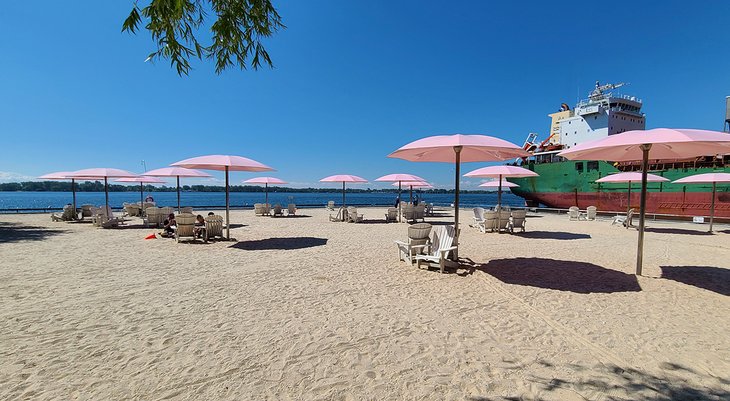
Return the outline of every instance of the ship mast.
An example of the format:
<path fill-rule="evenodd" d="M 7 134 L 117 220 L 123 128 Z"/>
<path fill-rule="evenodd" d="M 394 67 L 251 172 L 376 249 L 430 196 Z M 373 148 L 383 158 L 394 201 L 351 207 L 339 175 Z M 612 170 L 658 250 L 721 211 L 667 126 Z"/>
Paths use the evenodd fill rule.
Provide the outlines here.
<path fill-rule="evenodd" d="M 724 131 L 729 132 L 730 132 L 730 96 L 726 96 L 726 113 L 724 127 L 723 126 Z"/>

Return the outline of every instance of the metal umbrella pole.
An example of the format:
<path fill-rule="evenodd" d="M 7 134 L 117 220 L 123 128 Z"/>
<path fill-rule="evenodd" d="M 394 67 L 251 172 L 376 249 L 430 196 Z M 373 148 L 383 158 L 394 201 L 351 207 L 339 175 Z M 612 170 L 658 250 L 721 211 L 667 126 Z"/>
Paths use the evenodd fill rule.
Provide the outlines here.
<path fill-rule="evenodd" d="M 181 210 L 180 201 L 180 175 L 176 176 L 177 190 L 177 204 L 178 214 L 179 214 Z"/>
<path fill-rule="evenodd" d="M 646 194 L 649 152 L 651 148 L 652 144 L 642 144 L 641 149 L 643 153 L 642 168 L 642 182 L 640 202 L 639 234 L 638 239 L 637 255 L 636 274 L 641 275 L 642 273 L 643 259 L 643 250 L 644 232 L 645 224 Z"/>
<path fill-rule="evenodd" d="M 460 154 L 464 146 L 458 146 L 454 146 L 453 148 L 455 152 L 455 215 L 455 236 L 454 243 L 457 248 L 453 252 L 455 260 L 458 260 L 459 228 L 459 202 L 460 180 Z"/>
<path fill-rule="evenodd" d="M 229 208 L 229 167 L 225 165 L 225 171 L 226 201 L 226 236 L 227 240 L 230 240 L 230 231 Z"/>

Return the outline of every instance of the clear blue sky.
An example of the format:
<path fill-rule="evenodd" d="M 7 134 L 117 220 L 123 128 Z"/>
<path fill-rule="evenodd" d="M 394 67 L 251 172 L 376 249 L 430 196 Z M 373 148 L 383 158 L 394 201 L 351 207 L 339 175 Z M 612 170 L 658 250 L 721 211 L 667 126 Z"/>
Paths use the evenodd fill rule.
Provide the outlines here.
<path fill-rule="evenodd" d="M 3 139 L 0 178 L 7 181 L 54 171 L 98 167 L 114 167 L 140 172 L 142 159 L 151 170 L 184 158 L 213 153 L 244 155 L 277 168 L 274 175 L 300 186 L 319 185 L 318 178 L 337 173 L 357 174 L 371 180 L 386 173 L 415 173 L 442 187 L 453 187 L 453 166 L 439 163 L 415 163 L 385 158 L 388 153 L 411 141 L 429 135 L 460 132 L 493 135 L 521 144 L 529 131 L 545 136 L 550 124 L 547 115 L 565 101 L 572 106 L 578 97 L 584 98 L 595 81 L 631 83 L 623 92 L 643 98 L 648 127 L 722 128 L 725 96 L 730 95 L 730 5 L 729 0 L 597 3 L 528 1 L 512 2 L 482 1 L 274 1 L 287 27 L 266 43 L 276 68 L 256 71 L 230 70 L 217 77 L 211 63 L 196 62 L 189 77 L 178 77 L 165 61 L 154 64 L 143 62 L 153 47 L 146 30 L 134 35 L 121 33 L 121 24 L 133 5 L 133 1 L 9 2 L 3 5 L 3 21 L 0 25 L 0 132 Z M 250 173 L 234 173 L 233 183 L 255 176 Z M 484 164 L 464 165 L 464 172 Z M 478 183 L 474 180 L 464 180 L 467 188 Z"/>

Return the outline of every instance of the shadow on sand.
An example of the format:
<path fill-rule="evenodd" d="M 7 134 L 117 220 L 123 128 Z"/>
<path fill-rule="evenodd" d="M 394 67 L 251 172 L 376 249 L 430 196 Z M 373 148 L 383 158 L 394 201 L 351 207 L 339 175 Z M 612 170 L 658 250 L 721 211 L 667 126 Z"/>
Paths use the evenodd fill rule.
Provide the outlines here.
<path fill-rule="evenodd" d="M 575 399 L 576 395 L 581 399 L 601 399 L 611 401 L 633 400 L 638 401 L 673 400 L 711 400 L 730 399 L 727 379 L 708 375 L 678 364 L 665 362 L 659 366 L 663 372 L 659 375 L 635 368 L 622 368 L 613 364 L 601 364 L 594 366 L 584 366 L 576 364 L 569 364 L 559 367 L 561 372 L 570 371 L 578 373 L 579 379 L 569 380 L 561 378 L 559 374 L 544 377 L 533 375 L 531 381 L 539 392 L 544 392 L 543 399 Z M 476 396 L 467 399 L 473 401 L 515 401 L 528 399 L 522 396 L 506 397 Z M 693 386 L 688 383 L 688 378 L 695 383 L 703 383 L 703 386 Z M 552 367 L 551 362 L 537 361 L 543 366 Z M 528 367 L 517 364 L 517 368 L 527 369 Z"/>
<path fill-rule="evenodd" d="M 589 239 L 592 237 L 587 234 L 573 233 L 569 232 L 551 231 L 527 231 L 525 232 L 516 232 L 514 235 L 526 238 L 537 239 L 545 239 L 566 240 Z"/>
<path fill-rule="evenodd" d="M 308 248 L 326 245 L 327 239 L 323 238 L 309 237 L 283 237 L 279 238 L 271 238 L 259 240 L 237 242 L 229 247 L 249 251 L 264 250 L 292 250 Z"/>
<path fill-rule="evenodd" d="M 642 290 L 635 276 L 588 263 L 571 261 L 540 258 L 516 258 L 512 259 L 500 259 L 492 260 L 476 268 L 496 278 L 505 283 L 586 294 L 591 293 L 637 292 Z"/>
<path fill-rule="evenodd" d="M 46 227 L 25 225 L 18 223 L 0 222 L 0 244 L 5 243 L 28 241 L 34 241 L 43 240 L 49 237 L 65 233 L 68 230 L 50 229 Z"/>
<path fill-rule="evenodd" d="M 661 278 L 668 279 L 711 291 L 726 296 L 730 296 L 730 270 L 716 267 L 706 266 L 660 266 L 662 271 Z"/>
<path fill-rule="evenodd" d="M 702 231 L 685 229 L 675 228 L 666 228 L 650 227 L 645 228 L 645 232 L 648 232 L 664 234 L 671 234 L 694 235 L 714 235 L 706 231 Z"/>

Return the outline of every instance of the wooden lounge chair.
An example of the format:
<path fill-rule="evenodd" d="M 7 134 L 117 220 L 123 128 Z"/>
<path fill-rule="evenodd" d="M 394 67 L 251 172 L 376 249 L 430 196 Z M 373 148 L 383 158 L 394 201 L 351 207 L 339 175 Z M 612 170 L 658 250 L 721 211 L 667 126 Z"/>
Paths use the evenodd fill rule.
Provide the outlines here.
<path fill-rule="evenodd" d="M 508 224 L 508 228 L 509 232 L 513 234 L 516 228 L 520 228 L 524 232 L 525 230 L 526 210 L 516 210 L 512 211 L 510 219 Z"/>
<path fill-rule="evenodd" d="M 182 213 L 177 215 L 175 219 L 176 223 L 175 236 L 176 242 L 179 243 L 181 238 L 191 238 L 195 241 L 195 224 L 196 216 L 190 213 Z"/>
<path fill-rule="evenodd" d="M 586 210 L 586 219 L 589 220 L 596 220 L 597 210 L 598 209 L 594 206 L 588 206 Z"/>
<path fill-rule="evenodd" d="M 146 214 L 145 225 L 148 226 L 153 225 L 151 226 L 158 227 L 163 222 L 167 215 L 163 214 L 161 209 L 153 206 L 146 209 Z"/>
<path fill-rule="evenodd" d="M 612 222 L 612 225 L 616 224 L 620 224 L 626 228 L 631 228 L 635 227 L 632 223 L 633 216 L 635 212 L 633 208 L 632 208 L 628 211 L 626 216 L 619 215 L 615 216 Z"/>
<path fill-rule="evenodd" d="M 494 232 L 497 227 L 497 216 L 498 212 L 491 210 L 485 210 L 483 215 L 484 221 L 479 227 L 481 231 L 485 233 L 489 230 L 490 232 Z"/>
<path fill-rule="evenodd" d="M 408 238 L 407 242 L 401 241 L 394 241 L 398 248 L 398 252 L 399 260 L 411 262 L 411 264 L 415 262 L 415 256 L 419 253 L 423 253 L 424 248 L 420 246 L 429 244 L 430 240 L 429 236 L 432 228 L 431 224 L 425 223 L 419 223 L 408 226 Z"/>
<path fill-rule="evenodd" d="M 580 219 L 580 212 L 578 207 L 577 206 L 573 206 L 569 208 L 568 213 L 569 220 L 574 221 L 576 221 Z"/>
<path fill-rule="evenodd" d="M 256 216 L 263 216 L 264 214 L 264 205 L 260 203 L 255 203 L 254 206 L 254 212 Z"/>
<path fill-rule="evenodd" d="M 206 218 L 204 241 L 207 242 L 210 238 L 219 237 L 223 237 L 223 217 L 218 215 L 213 215 Z"/>
<path fill-rule="evenodd" d="M 414 206 L 414 220 L 417 221 L 421 220 L 419 221 L 425 222 L 425 206 L 424 204 L 421 204 Z"/>
<path fill-rule="evenodd" d="M 415 222 L 416 213 L 414 208 L 411 204 L 405 204 L 401 206 L 401 208 L 402 218 L 408 222 Z"/>
<path fill-rule="evenodd" d="M 416 254 L 416 262 L 419 269 L 424 261 L 429 267 L 431 263 L 437 263 L 442 274 L 444 271 L 446 261 L 450 253 L 458 248 L 454 243 L 455 231 L 453 226 L 438 226 L 432 230 L 432 238 L 430 244 L 417 246 L 413 248 L 425 248 L 431 251 L 426 254 Z"/>
<path fill-rule="evenodd" d="M 271 212 L 272 217 L 284 216 L 283 215 L 282 205 L 277 204 L 273 206 L 272 213 Z"/>
<path fill-rule="evenodd" d="M 348 207 L 347 210 L 347 221 L 350 222 L 356 223 L 363 222 L 364 216 L 363 214 L 359 214 L 357 213 L 357 209 L 354 207 Z"/>
<path fill-rule="evenodd" d="M 503 209 L 496 213 L 497 215 L 496 228 L 498 232 L 507 231 L 511 214 L 512 213 L 508 210 Z"/>
<path fill-rule="evenodd" d="M 297 209 L 295 204 L 288 204 L 287 209 L 287 214 L 288 216 L 292 216 L 296 214 L 296 211 Z"/>
<path fill-rule="evenodd" d="M 386 213 L 385 214 L 385 219 L 386 223 L 391 222 L 396 222 L 398 217 L 398 209 L 396 208 L 388 208 Z"/>
<path fill-rule="evenodd" d="M 343 222 L 348 221 L 348 213 L 347 209 L 340 207 L 336 215 L 334 217 L 331 213 L 329 216 L 329 220 L 332 222 Z"/>
<path fill-rule="evenodd" d="M 335 203 L 334 201 L 328 201 L 326 208 L 327 210 L 334 211 Z"/>

